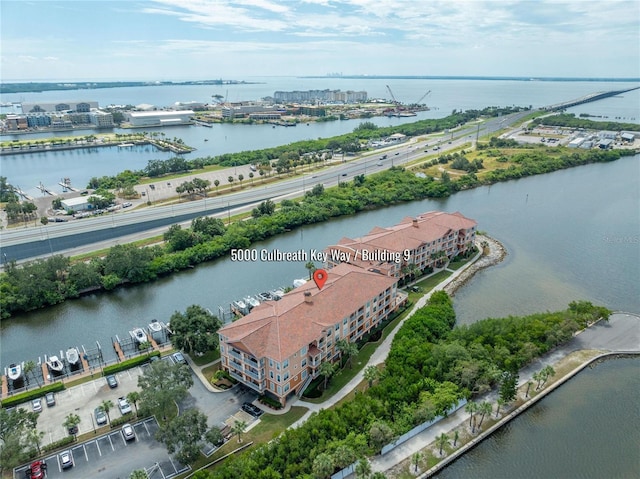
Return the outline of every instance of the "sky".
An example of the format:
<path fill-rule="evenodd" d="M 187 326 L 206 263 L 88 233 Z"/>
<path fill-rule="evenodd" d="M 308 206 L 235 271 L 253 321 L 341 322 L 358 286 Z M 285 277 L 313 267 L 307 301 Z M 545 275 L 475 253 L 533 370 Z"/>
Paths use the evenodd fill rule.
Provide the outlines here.
<path fill-rule="evenodd" d="M 0 81 L 151 80 L 169 81 L 215 79 L 238 80 L 269 76 L 322 76 L 327 74 L 360 75 L 472 76 L 640 78 L 640 1 L 470 0 L 121 0 L 117 1 L 83 0 L 0 0 Z"/>

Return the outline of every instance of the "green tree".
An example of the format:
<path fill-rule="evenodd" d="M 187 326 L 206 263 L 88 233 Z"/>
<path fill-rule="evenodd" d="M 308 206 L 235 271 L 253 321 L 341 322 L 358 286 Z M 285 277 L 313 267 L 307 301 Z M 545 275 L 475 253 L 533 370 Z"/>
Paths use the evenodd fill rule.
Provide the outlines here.
<path fill-rule="evenodd" d="M 352 368 L 352 357 L 358 354 L 358 349 L 356 344 L 349 341 L 345 339 L 341 339 L 336 341 L 336 349 L 341 353 L 341 357 L 346 357 L 346 359 L 350 369 Z"/>
<path fill-rule="evenodd" d="M 506 404 L 505 400 L 499 397 L 497 400 L 496 409 L 496 415 L 495 417 L 497 418 L 499 414 L 499 412 L 502 406 L 503 406 Z"/>
<path fill-rule="evenodd" d="M 231 430 L 232 434 L 236 435 L 238 444 L 242 441 L 241 436 L 245 431 L 247 427 L 247 423 L 244 421 L 240 421 L 236 420 Z"/>
<path fill-rule="evenodd" d="M 474 418 L 474 414 L 479 411 L 479 407 L 477 403 L 470 401 L 465 405 L 465 411 L 469 413 L 470 415 L 469 423 L 469 427 L 470 427 L 472 427 L 472 432 L 473 433 L 475 429 L 475 424 L 473 427 L 472 426 L 472 422 Z"/>
<path fill-rule="evenodd" d="M 335 370 L 335 365 L 329 361 L 325 361 L 319 366 L 318 373 L 324 377 L 324 383 L 323 390 L 327 390 L 327 384 L 330 377 L 334 374 Z"/>
<path fill-rule="evenodd" d="M 356 465 L 355 471 L 356 475 L 356 478 L 361 479 L 367 479 L 371 476 L 372 472 L 371 465 L 367 458 L 361 458 Z"/>
<path fill-rule="evenodd" d="M 132 391 L 127 394 L 127 399 L 130 403 L 134 405 L 136 416 L 138 415 L 138 410 L 137 406 L 141 396 L 139 391 Z"/>
<path fill-rule="evenodd" d="M 154 414 L 158 420 L 162 423 L 166 422 L 171 415 L 172 411 L 175 411 L 176 403 L 180 401 L 186 397 L 188 389 L 193 385 L 193 379 L 190 370 L 186 365 L 180 364 L 170 364 L 166 361 L 157 361 L 150 364 L 138 379 L 138 386 L 141 388 L 140 399 L 141 408 Z"/>
<path fill-rule="evenodd" d="M 214 426 L 209 429 L 205 434 L 205 439 L 211 444 L 215 446 L 220 444 L 225 440 L 220 429 Z"/>
<path fill-rule="evenodd" d="M 74 413 L 71 413 L 66 416 L 65 420 L 62 425 L 67 430 L 70 435 L 77 436 L 78 430 L 78 425 L 80 424 L 81 420 L 80 416 Z"/>
<path fill-rule="evenodd" d="M 222 325 L 218 318 L 213 315 L 210 311 L 198 305 L 192 305 L 186 308 L 185 314 L 177 311 L 171 316 L 170 321 L 173 333 L 172 338 L 172 343 L 176 348 L 184 350 L 189 353 L 204 353 L 218 348 L 218 338 L 217 331 Z"/>
<path fill-rule="evenodd" d="M 315 264 L 311 261 L 310 261 L 305 264 L 305 268 L 309 271 L 309 280 L 311 280 L 314 272 L 315 272 L 317 268 L 316 268 Z"/>
<path fill-rule="evenodd" d="M 99 409 L 101 410 L 106 414 L 109 421 L 110 423 L 110 416 L 109 414 L 110 410 L 114 408 L 114 403 L 110 400 L 103 400 L 101 404 L 99 405 Z"/>
<path fill-rule="evenodd" d="M 484 419 L 486 415 L 490 415 L 493 409 L 491 403 L 487 401 L 483 401 L 478 407 L 478 411 L 481 415 L 480 421 L 478 425 L 478 429 L 481 429 L 481 426 Z"/>
<path fill-rule="evenodd" d="M 501 399 L 508 403 L 515 399 L 517 394 L 518 378 L 518 373 L 514 371 L 504 371 L 502 377 L 501 383 L 500 384 L 499 395 Z"/>
<path fill-rule="evenodd" d="M 370 365 L 365 368 L 363 373 L 363 377 L 368 383 L 368 387 L 371 388 L 373 384 L 373 382 L 379 378 L 381 374 L 379 368 L 373 365 Z"/>
<path fill-rule="evenodd" d="M 345 444 L 342 444 L 336 448 L 333 454 L 333 461 L 336 467 L 342 469 L 352 464 L 357 460 L 357 456 L 353 448 L 349 445 Z"/>
<path fill-rule="evenodd" d="M 149 477 L 147 473 L 144 469 L 133 470 L 129 477 L 129 479 L 149 479 Z"/>
<path fill-rule="evenodd" d="M 22 463 L 26 462 L 29 458 L 29 451 L 32 447 L 32 442 L 29 438 L 28 433 L 36 428 L 38 417 L 36 413 L 20 408 L 11 412 L 5 408 L 0 408 L 0 472 L 12 469 Z"/>
<path fill-rule="evenodd" d="M 369 430 L 369 439 L 371 444 L 375 451 L 378 451 L 382 449 L 382 447 L 388 444 L 392 441 L 394 437 L 394 433 L 391 427 L 384 421 L 379 420 L 374 422 L 371 426 Z"/>
<path fill-rule="evenodd" d="M 220 183 L 221 182 L 217 179 L 214 180 L 214 185 L 216 189 L 216 194 L 218 194 L 218 190 Z"/>
<path fill-rule="evenodd" d="M 326 453 L 320 453 L 314 458 L 312 468 L 315 479 L 326 479 L 330 477 L 333 472 L 334 468 L 334 462 L 333 458 L 330 454 Z"/>
<path fill-rule="evenodd" d="M 448 435 L 444 433 L 441 433 L 436 439 L 436 443 L 439 448 L 439 455 L 442 456 L 444 446 L 449 444 L 450 439 Z"/>
<path fill-rule="evenodd" d="M 244 180 L 244 176 L 243 174 L 239 174 L 238 176 L 238 180 L 240 184 L 241 189 L 242 187 L 242 181 Z"/>
<path fill-rule="evenodd" d="M 459 431 L 456 429 L 454 432 L 454 442 L 453 446 L 456 447 L 457 441 L 459 438 Z"/>
<path fill-rule="evenodd" d="M 40 431 L 34 428 L 27 432 L 27 440 L 29 445 L 33 447 L 34 445 L 40 456 L 41 452 L 41 446 L 44 435 L 44 431 Z"/>
<path fill-rule="evenodd" d="M 197 460 L 199 456 L 203 438 L 207 430 L 207 418 L 201 411 L 195 409 L 189 409 L 162 426 L 156 433 L 156 439 L 164 444 L 170 454 L 176 454 L 176 458 L 182 463 L 187 464 L 191 464 Z"/>
<path fill-rule="evenodd" d="M 419 463 L 423 456 L 421 452 L 418 451 L 412 455 L 412 462 L 414 465 L 414 471 L 417 475 Z"/>

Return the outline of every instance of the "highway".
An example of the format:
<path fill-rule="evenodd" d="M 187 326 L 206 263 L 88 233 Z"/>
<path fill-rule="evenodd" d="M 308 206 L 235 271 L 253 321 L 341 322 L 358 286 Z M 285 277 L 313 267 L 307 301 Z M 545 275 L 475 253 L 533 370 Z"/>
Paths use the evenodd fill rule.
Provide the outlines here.
<path fill-rule="evenodd" d="M 206 215 L 224 219 L 238 213 L 249 211 L 267 198 L 277 203 L 283 199 L 299 197 L 318 183 L 330 187 L 351 179 L 356 175 L 376 173 L 392 166 L 399 166 L 425 157 L 426 153 L 432 154 L 444 152 L 475 140 L 476 136 L 482 137 L 516 123 L 532 112 L 528 111 L 463 126 L 446 134 L 437 141 L 412 139 L 400 145 L 373 152 L 369 151 L 354 157 L 345 157 L 346 161 L 323 169 L 266 185 L 246 186 L 239 192 L 168 205 L 136 208 L 109 213 L 99 216 L 1 231 L 0 263 L 29 260 L 54 254 L 74 255 L 161 234 L 172 224 L 189 225 L 192 219 Z M 386 160 L 379 159 L 386 154 Z"/>

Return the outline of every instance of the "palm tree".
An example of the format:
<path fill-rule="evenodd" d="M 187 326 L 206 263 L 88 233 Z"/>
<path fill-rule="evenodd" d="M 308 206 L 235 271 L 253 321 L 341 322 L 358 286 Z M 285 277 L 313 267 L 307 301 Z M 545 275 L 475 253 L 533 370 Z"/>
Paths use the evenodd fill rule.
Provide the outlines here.
<path fill-rule="evenodd" d="M 312 276 L 316 269 L 317 269 L 314 263 L 315 262 L 310 261 L 305 264 L 305 268 L 309 271 L 309 280 L 313 279 L 312 278 Z"/>
<path fill-rule="evenodd" d="M 218 188 L 220 184 L 220 181 L 217 179 L 214 180 L 214 185 L 216 189 L 216 194 L 218 194 Z"/>
<path fill-rule="evenodd" d="M 335 371 L 335 369 L 334 364 L 328 361 L 324 361 L 320 366 L 318 372 L 320 375 L 324 376 L 324 386 L 323 390 L 327 390 L 327 385 L 328 379 L 332 376 Z"/>
<path fill-rule="evenodd" d="M 140 343 L 138 347 L 140 351 L 147 351 L 147 356 L 149 356 L 149 350 L 150 350 L 152 346 L 150 342 L 148 341 L 144 341 Z"/>
<path fill-rule="evenodd" d="M 36 429 L 30 429 L 27 433 L 27 439 L 30 444 L 35 446 L 37 450 L 39 455 L 41 454 L 41 450 L 40 445 L 44 436 L 44 431 L 39 431 Z"/>
<path fill-rule="evenodd" d="M 113 402 L 110 400 L 103 400 L 99 407 L 106 415 L 110 423 L 110 417 L 109 412 L 114 406 Z"/>
<path fill-rule="evenodd" d="M 365 479 L 369 478 L 372 472 L 371 466 L 367 458 L 361 458 L 356 465 L 355 471 L 357 479 Z"/>
<path fill-rule="evenodd" d="M 78 431 L 77 427 L 81 420 L 77 414 L 71 413 L 66 416 L 65 420 L 62 425 L 67 429 L 69 433 L 76 437 Z"/>
<path fill-rule="evenodd" d="M 241 439 L 241 435 L 245 432 L 247 425 L 248 424 L 244 421 L 240 421 L 236 420 L 232 428 L 231 432 L 237 436 L 237 441 L 239 444 L 242 440 Z"/>
<path fill-rule="evenodd" d="M 240 184 L 240 188 L 242 188 L 242 182 L 244 179 L 244 175 L 239 173 L 238 178 Z"/>
<path fill-rule="evenodd" d="M 532 384 L 533 384 L 531 380 L 530 380 L 528 381 L 527 382 L 527 387 L 526 389 L 525 398 L 528 398 L 529 396 L 529 391 Z"/>
<path fill-rule="evenodd" d="M 471 427 L 474 414 L 479 411 L 478 410 L 478 404 L 474 402 L 468 402 L 465 407 L 465 411 L 469 413 L 470 413 L 470 418 L 469 427 Z"/>
<path fill-rule="evenodd" d="M 232 184 L 234 180 L 233 176 L 229 176 L 228 178 L 228 182 L 231 184 Z"/>
<path fill-rule="evenodd" d="M 368 381 L 368 387 L 371 388 L 374 381 L 380 377 L 380 370 L 375 366 L 371 365 L 366 367 L 363 374 L 364 379 Z"/>
<path fill-rule="evenodd" d="M 498 417 L 499 411 L 501 407 L 502 406 L 506 403 L 502 398 L 498 398 L 497 402 L 496 413 L 496 418 Z"/>
<path fill-rule="evenodd" d="M 480 421 L 478 425 L 478 429 L 480 429 L 485 416 L 485 415 L 490 414 L 491 414 L 492 410 L 492 406 L 490 402 L 486 401 L 484 401 L 479 405 L 478 412 L 482 413 L 481 414 L 481 418 Z"/>
<path fill-rule="evenodd" d="M 331 476 L 334 469 L 334 459 L 330 454 L 326 453 L 321 453 L 316 456 L 313 462 L 312 469 L 315 477 L 319 479 L 325 479 Z"/>
<path fill-rule="evenodd" d="M 412 461 L 414 465 L 415 471 L 416 474 L 418 472 L 418 468 L 419 462 L 422 458 L 422 454 L 419 452 L 417 452 L 412 455 Z"/>
<path fill-rule="evenodd" d="M 252 172 L 250 172 L 249 175 L 248 175 L 251 180 L 251 184 L 253 185 L 253 183 L 254 173 Z"/>
<path fill-rule="evenodd" d="M 454 442 L 453 446 L 456 447 L 457 441 L 459 438 L 459 432 L 460 431 L 456 430 L 454 432 Z"/>
<path fill-rule="evenodd" d="M 440 449 L 439 452 L 440 456 L 442 456 L 442 450 L 444 446 L 449 444 L 450 439 L 448 435 L 444 433 L 443 433 L 437 437 L 436 442 Z"/>
<path fill-rule="evenodd" d="M 137 469 L 139 470 L 135 470 L 130 474 L 129 479 L 148 479 L 149 477 L 146 471 L 142 469 Z"/>
<path fill-rule="evenodd" d="M 532 378 L 533 380 L 537 381 L 536 387 L 535 390 L 538 390 L 540 386 L 541 380 L 542 382 L 542 377 L 541 372 L 535 372 L 537 373 L 533 373 Z"/>
<path fill-rule="evenodd" d="M 543 368 L 541 372 L 543 375 L 542 386 L 547 383 L 548 378 L 553 376 L 555 375 L 555 371 L 553 367 L 550 365 L 548 365 Z"/>
<path fill-rule="evenodd" d="M 353 367 L 351 362 L 352 356 L 358 354 L 358 349 L 356 344 L 352 343 L 345 339 L 341 339 L 336 342 L 336 349 L 341 352 L 341 356 L 346 356 L 348 364 L 350 369 Z"/>
<path fill-rule="evenodd" d="M 137 403 L 140 399 L 140 392 L 138 391 L 132 391 L 126 395 L 127 398 L 129 402 L 133 404 L 136 412 L 136 416 L 138 415 L 137 404 Z"/>

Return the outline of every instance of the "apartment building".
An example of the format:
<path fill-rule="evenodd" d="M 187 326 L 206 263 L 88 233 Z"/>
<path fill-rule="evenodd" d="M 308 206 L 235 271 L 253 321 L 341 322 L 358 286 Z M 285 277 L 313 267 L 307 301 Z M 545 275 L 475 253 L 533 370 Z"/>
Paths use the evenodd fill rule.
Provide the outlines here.
<path fill-rule="evenodd" d="M 406 300 L 406 295 L 397 290 L 397 278 L 368 271 L 357 266 L 344 263 L 336 266 L 329 271 L 327 281 L 320 291 L 312 281 L 287 293 L 280 301 L 267 301 L 254 308 L 248 315 L 219 329 L 219 333 L 222 366 L 231 376 L 260 393 L 271 395 L 284 405 L 288 397 L 304 390 L 312 379 L 318 376 L 320 365 L 327 361 L 336 361 L 341 355 L 335 344 L 341 338 L 354 343 L 383 321 Z"/>
<path fill-rule="evenodd" d="M 472 249 L 476 235 L 477 224 L 474 220 L 464 217 L 460 212 L 452 213 L 433 211 L 419 215 L 415 218 L 407 217 L 400 224 L 387 228 L 376 227 L 367 235 L 358 239 L 343 238 L 338 243 L 327 248 L 327 267 L 331 268 L 346 262 L 368 270 L 395 277 L 401 280 L 406 276 L 415 272 L 415 267 L 421 271 L 442 267 L 449 260 Z"/>

